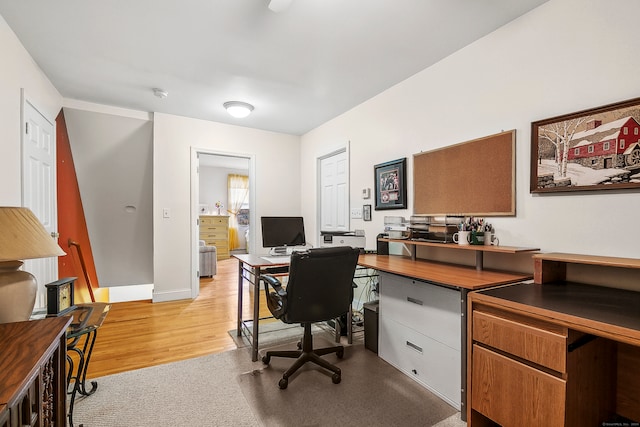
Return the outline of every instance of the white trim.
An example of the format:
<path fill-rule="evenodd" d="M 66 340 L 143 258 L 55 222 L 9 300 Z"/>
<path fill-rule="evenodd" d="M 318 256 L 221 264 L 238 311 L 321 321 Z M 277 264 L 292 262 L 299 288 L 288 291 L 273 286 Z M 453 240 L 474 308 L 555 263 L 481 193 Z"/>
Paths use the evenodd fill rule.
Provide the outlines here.
<path fill-rule="evenodd" d="M 180 300 L 185 300 L 191 299 L 191 288 L 186 288 L 181 290 L 175 290 L 164 292 L 153 292 L 153 296 L 152 303 L 173 301 Z"/>
<path fill-rule="evenodd" d="M 68 108 L 113 115 L 149 121 L 153 121 L 153 113 L 148 112 L 117 107 L 77 100 L 65 98 L 63 101 L 63 108 Z"/>
<path fill-rule="evenodd" d="M 105 287 L 105 289 L 108 289 L 109 303 L 146 300 L 152 299 L 153 295 L 153 284 L 140 284 L 138 285 L 129 285 Z"/>
<path fill-rule="evenodd" d="M 199 216 L 199 180 L 197 167 L 199 167 L 198 154 L 202 154 L 235 157 L 247 159 L 249 164 L 249 180 L 250 186 L 249 199 L 250 213 L 249 228 L 250 240 L 247 249 L 247 253 L 255 253 L 256 229 L 256 211 L 257 213 L 256 198 L 255 155 L 251 154 L 226 152 L 196 147 L 192 146 L 190 158 L 191 164 L 191 181 L 190 185 L 191 203 L 191 292 L 190 298 L 195 299 L 199 294 L 200 285 L 197 273 L 199 266 L 199 239 L 197 223 Z"/>

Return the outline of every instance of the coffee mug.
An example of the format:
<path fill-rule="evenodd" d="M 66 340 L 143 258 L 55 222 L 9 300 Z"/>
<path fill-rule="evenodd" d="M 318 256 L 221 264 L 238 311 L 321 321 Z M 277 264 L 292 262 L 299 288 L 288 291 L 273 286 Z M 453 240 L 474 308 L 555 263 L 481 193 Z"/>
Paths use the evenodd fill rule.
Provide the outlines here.
<path fill-rule="evenodd" d="M 470 243 L 470 231 L 460 231 L 453 234 L 453 241 L 459 245 L 469 245 Z"/>
<path fill-rule="evenodd" d="M 484 235 L 484 245 L 493 245 L 498 246 L 499 244 L 499 239 L 496 237 L 494 233 L 490 232 L 485 232 Z"/>

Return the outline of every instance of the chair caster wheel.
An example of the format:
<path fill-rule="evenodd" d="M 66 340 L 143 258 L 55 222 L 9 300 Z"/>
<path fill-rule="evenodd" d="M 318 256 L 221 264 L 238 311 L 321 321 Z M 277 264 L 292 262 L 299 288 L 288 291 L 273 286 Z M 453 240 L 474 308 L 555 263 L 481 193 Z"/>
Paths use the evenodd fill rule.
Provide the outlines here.
<path fill-rule="evenodd" d="M 335 384 L 339 384 L 341 381 L 341 374 L 339 373 L 334 373 L 332 376 L 332 382 Z"/>
<path fill-rule="evenodd" d="M 303 342 L 299 341 L 297 343 L 297 349 L 300 350 L 302 349 L 302 343 Z"/>
<path fill-rule="evenodd" d="M 268 365 L 270 362 L 270 356 L 266 355 L 262 357 L 262 360 L 263 364 Z"/>
<path fill-rule="evenodd" d="M 283 378 L 279 381 L 278 385 L 280 389 L 286 389 L 288 385 L 288 379 Z"/>
<path fill-rule="evenodd" d="M 344 349 L 340 349 L 336 351 L 336 356 L 340 359 L 342 359 L 344 355 Z"/>

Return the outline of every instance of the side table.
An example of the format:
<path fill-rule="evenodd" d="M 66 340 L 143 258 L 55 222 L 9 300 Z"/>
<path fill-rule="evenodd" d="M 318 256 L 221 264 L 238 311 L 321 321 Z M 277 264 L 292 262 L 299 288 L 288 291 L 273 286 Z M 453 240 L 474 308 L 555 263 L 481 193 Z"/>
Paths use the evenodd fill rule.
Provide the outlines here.
<path fill-rule="evenodd" d="M 78 393 L 84 396 L 89 396 L 95 392 L 97 388 L 97 381 L 91 381 L 91 388 L 87 391 L 86 382 L 86 375 L 92 352 L 96 339 L 98 330 L 103 323 L 112 305 L 107 303 L 95 302 L 97 303 L 77 304 L 71 313 L 72 317 L 72 322 L 68 329 L 66 334 L 67 342 L 67 360 L 69 367 L 67 374 L 67 384 L 68 388 L 73 384 L 71 390 L 67 393 L 71 395 L 68 412 L 69 426 L 73 427 L 73 410 L 76 397 Z M 77 368 L 73 359 L 69 354 L 74 351 L 78 356 Z"/>

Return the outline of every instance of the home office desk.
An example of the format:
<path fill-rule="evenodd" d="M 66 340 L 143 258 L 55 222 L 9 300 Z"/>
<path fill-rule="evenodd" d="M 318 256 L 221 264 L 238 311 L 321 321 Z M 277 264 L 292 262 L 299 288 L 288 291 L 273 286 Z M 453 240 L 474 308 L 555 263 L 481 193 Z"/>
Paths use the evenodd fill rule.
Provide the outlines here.
<path fill-rule="evenodd" d="M 288 267 L 290 260 L 290 256 L 278 256 L 247 254 L 237 254 L 232 256 L 239 260 L 238 279 L 238 303 L 237 326 L 237 336 L 240 337 L 245 333 L 251 342 L 251 351 L 252 361 L 258 361 L 259 339 L 259 321 L 273 318 L 272 316 L 260 317 L 260 285 L 264 274 L 284 275 L 288 274 Z M 244 290 L 243 286 L 245 279 L 252 287 L 254 295 L 253 312 L 253 317 L 250 319 L 244 319 L 242 314 Z M 351 312 L 347 313 L 347 336 L 350 344 L 352 341 L 352 329 Z M 339 341 L 340 333 L 339 327 L 336 327 L 336 341 Z M 356 273 L 354 280 L 361 276 Z"/>
<path fill-rule="evenodd" d="M 238 279 L 238 304 L 237 327 L 237 336 L 240 338 L 245 330 L 248 336 L 251 340 L 251 351 L 252 361 L 258 361 L 258 343 L 259 321 L 268 319 L 269 317 L 260 318 L 259 312 L 260 304 L 259 298 L 262 275 L 276 273 L 281 275 L 288 266 L 290 258 L 288 256 L 276 257 L 265 255 L 264 256 L 253 254 L 237 254 L 232 256 L 239 260 Z M 253 319 L 243 320 L 243 286 L 245 279 L 253 288 L 254 295 L 253 314 Z M 251 323 L 250 328 L 247 323 Z"/>
<path fill-rule="evenodd" d="M 359 257 L 359 265 L 378 270 L 380 274 L 379 356 L 384 359 L 460 410 L 462 418 L 466 419 L 466 394 L 467 340 L 466 336 L 467 298 L 468 292 L 532 279 L 532 275 L 528 274 L 480 269 L 468 266 L 449 264 L 395 255 L 380 255 L 366 254 Z M 502 248 L 505 252 L 534 251 L 535 249 Z M 478 247 L 474 250 L 482 250 L 486 247 Z M 451 379 L 460 378 L 459 382 Z"/>

